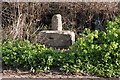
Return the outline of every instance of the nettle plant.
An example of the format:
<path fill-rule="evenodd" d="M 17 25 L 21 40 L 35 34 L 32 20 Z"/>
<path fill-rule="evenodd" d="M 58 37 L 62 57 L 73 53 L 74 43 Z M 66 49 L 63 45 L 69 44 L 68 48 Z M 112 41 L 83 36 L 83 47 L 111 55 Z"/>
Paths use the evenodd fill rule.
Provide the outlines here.
<path fill-rule="evenodd" d="M 81 36 L 81 37 L 77 39 L 77 41 L 70 47 L 71 53 L 70 51 L 69 57 L 73 57 L 72 58 L 68 58 L 68 61 L 70 62 L 66 62 L 61 69 L 62 70 L 68 72 L 80 72 L 94 74 L 101 76 L 109 76 L 109 77 L 113 76 L 120 77 L 120 16 L 118 16 L 113 22 L 111 21 L 108 22 L 106 30 L 101 32 L 99 30 L 91 31 L 89 30 L 91 29 L 85 29 L 83 33 L 79 35 Z"/>

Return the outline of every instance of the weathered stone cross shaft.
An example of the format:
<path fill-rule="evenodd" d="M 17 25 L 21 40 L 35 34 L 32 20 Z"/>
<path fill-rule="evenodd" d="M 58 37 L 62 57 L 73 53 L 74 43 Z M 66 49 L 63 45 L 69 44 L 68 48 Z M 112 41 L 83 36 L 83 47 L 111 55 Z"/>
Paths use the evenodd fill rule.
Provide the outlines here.
<path fill-rule="evenodd" d="M 60 14 L 57 14 L 53 16 L 52 19 L 52 30 L 42 31 L 39 33 L 39 37 L 40 43 L 44 44 L 48 47 L 61 48 L 67 48 L 75 42 L 75 33 L 71 31 L 62 30 L 62 19 Z"/>

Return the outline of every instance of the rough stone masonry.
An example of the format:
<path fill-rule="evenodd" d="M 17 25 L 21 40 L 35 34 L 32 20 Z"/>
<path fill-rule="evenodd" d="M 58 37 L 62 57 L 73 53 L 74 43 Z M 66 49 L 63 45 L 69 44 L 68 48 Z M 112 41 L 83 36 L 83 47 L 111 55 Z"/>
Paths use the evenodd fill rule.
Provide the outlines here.
<path fill-rule="evenodd" d="M 62 30 L 62 18 L 60 14 L 57 14 L 53 16 L 52 19 L 52 30 L 42 31 L 39 33 L 38 38 L 39 42 L 43 44 L 48 47 L 59 48 L 67 48 L 75 42 L 75 33 L 71 31 Z"/>

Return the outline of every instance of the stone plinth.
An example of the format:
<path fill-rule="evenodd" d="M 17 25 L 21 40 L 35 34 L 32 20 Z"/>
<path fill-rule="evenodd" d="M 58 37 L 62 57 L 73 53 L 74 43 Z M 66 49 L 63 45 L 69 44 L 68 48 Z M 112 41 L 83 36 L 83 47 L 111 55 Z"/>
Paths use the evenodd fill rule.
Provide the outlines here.
<path fill-rule="evenodd" d="M 67 48 L 75 42 L 75 33 L 71 31 L 62 31 L 62 19 L 60 14 L 56 14 L 58 15 L 54 15 L 52 18 L 52 30 L 48 31 L 42 31 L 38 34 L 38 38 L 39 42 L 43 44 L 48 47 L 61 48 Z"/>
<path fill-rule="evenodd" d="M 68 31 L 41 31 L 39 35 L 39 37 L 40 43 L 44 44 L 48 47 L 62 48 L 67 48 L 75 42 L 75 36 L 74 32 Z"/>

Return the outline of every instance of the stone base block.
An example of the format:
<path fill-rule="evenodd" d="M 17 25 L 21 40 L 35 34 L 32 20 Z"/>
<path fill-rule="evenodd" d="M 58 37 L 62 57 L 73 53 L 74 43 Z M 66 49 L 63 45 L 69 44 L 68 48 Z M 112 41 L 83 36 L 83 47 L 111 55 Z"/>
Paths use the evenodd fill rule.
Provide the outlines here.
<path fill-rule="evenodd" d="M 75 42 L 75 33 L 70 31 L 41 31 L 38 36 L 38 39 L 40 43 L 44 44 L 48 47 L 61 48 L 67 48 Z"/>

